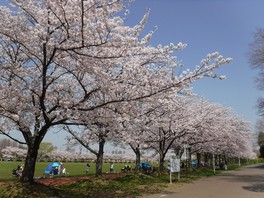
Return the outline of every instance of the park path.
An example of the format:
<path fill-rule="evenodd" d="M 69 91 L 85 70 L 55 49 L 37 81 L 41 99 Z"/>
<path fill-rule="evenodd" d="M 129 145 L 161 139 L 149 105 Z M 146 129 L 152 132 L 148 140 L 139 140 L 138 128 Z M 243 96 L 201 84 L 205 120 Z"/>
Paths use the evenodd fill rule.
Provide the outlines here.
<path fill-rule="evenodd" d="M 167 190 L 159 194 L 144 196 L 141 198 L 264 198 L 264 165 L 262 164 L 260 165 L 253 165 L 241 168 L 237 170 L 231 171 L 227 171 L 222 174 L 217 175 L 200 179 L 186 184 L 170 184 Z"/>

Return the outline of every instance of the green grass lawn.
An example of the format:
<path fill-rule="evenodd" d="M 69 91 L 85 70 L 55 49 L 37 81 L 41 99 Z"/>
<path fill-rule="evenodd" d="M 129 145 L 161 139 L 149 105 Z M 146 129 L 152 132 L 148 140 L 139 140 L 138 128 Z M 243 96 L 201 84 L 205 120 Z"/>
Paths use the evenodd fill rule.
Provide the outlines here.
<path fill-rule="evenodd" d="M 18 166 L 16 165 L 23 165 L 23 162 L 7 162 L 1 161 L 0 164 L 0 181 L 9 181 L 16 180 L 16 179 L 12 174 L 12 170 Z M 81 176 L 86 174 L 86 164 L 88 163 L 79 163 L 81 162 L 76 163 L 72 162 L 65 162 L 64 164 L 63 162 L 65 169 L 66 167 L 67 176 Z M 42 177 L 46 168 L 50 162 L 37 162 L 36 167 L 35 173 L 35 177 Z M 114 172 L 121 172 L 121 169 L 124 167 L 125 163 L 115 163 L 114 166 Z M 91 167 L 90 166 L 90 171 L 89 175 L 95 175 L 95 163 L 89 163 Z M 109 172 L 110 163 L 104 163 L 103 166 L 103 173 Z M 135 164 L 128 164 L 130 165 L 135 166 Z"/>
<path fill-rule="evenodd" d="M 24 162 L 14 162 L 12 161 L 8 162 L 4 161 L 0 161 L 0 181 L 13 181 L 17 179 L 12 175 L 12 169 L 16 168 L 18 164 L 19 165 L 23 165 Z M 86 171 L 86 164 L 88 163 L 82 162 L 65 162 L 63 163 L 66 169 L 67 175 L 68 176 L 82 176 L 86 174 L 85 169 Z M 46 168 L 50 162 L 37 162 L 36 164 L 35 177 L 42 177 Z M 210 169 L 201 169 L 198 171 L 193 170 L 192 175 L 195 176 L 208 176 L 213 174 L 213 171 Z M 115 163 L 114 168 L 114 172 L 121 172 L 121 169 L 124 167 L 125 163 Z M 91 167 L 90 166 L 90 171 L 89 175 L 95 175 L 95 163 L 89 163 Z M 109 172 L 110 163 L 104 163 L 103 166 L 103 173 L 105 173 Z M 229 165 L 228 168 L 230 170 L 238 168 L 237 164 L 235 165 Z M 129 165 L 133 167 L 135 167 L 135 163 L 126 163 Z M 183 172 L 182 176 L 184 177 L 185 175 Z M 250 164 L 254 163 L 250 161 L 249 164 Z M 221 171 L 217 171 L 216 173 L 220 172 Z"/>

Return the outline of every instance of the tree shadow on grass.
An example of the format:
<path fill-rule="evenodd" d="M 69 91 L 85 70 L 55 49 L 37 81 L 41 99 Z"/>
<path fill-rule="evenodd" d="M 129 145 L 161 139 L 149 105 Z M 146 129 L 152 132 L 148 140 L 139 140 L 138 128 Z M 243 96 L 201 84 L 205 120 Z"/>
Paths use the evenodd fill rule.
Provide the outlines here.
<path fill-rule="evenodd" d="M 35 197 L 42 198 L 53 198 L 66 197 L 64 198 L 71 197 L 82 197 L 77 194 L 76 196 L 74 193 L 70 193 L 59 188 L 53 186 L 49 186 L 38 183 L 36 183 L 32 185 L 23 185 L 20 183 L 15 183 L 13 184 L 4 184 L 0 186 L 0 197 L 3 198 L 37 198 Z"/>

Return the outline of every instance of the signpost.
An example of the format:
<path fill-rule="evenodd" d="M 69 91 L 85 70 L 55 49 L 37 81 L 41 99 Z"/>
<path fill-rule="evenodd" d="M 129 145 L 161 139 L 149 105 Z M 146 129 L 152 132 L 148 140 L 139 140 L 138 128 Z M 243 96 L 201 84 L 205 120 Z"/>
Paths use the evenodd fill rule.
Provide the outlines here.
<path fill-rule="evenodd" d="M 190 152 L 189 154 L 190 145 L 186 144 L 184 144 L 183 149 L 184 147 L 184 151 L 181 159 L 184 160 L 185 160 L 186 165 L 185 163 L 186 171 L 186 178 L 188 176 L 188 172 L 189 164 L 188 162 L 190 158 Z"/>
<path fill-rule="evenodd" d="M 213 163 L 212 161 L 213 165 L 213 171 L 215 175 L 215 155 L 213 153 Z"/>
<path fill-rule="evenodd" d="M 189 158 L 189 150 L 190 146 L 186 144 L 184 146 L 184 151 L 182 156 L 182 160 L 188 160 Z"/>
<path fill-rule="evenodd" d="M 178 182 L 180 179 L 180 158 L 176 156 L 171 156 L 170 161 L 170 183 L 172 183 L 172 173 L 177 173 L 178 177 Z"/>

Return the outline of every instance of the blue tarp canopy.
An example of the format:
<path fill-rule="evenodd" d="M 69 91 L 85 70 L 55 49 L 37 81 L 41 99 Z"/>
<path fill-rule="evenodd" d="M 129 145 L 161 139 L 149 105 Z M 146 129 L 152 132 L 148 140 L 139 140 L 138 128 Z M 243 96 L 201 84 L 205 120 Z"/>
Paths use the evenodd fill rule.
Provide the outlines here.
<path fill-rule="evenodd" d="M 140 163 L 140 168 L 147 168 L 151 167 L 149 163 L 147 162 L 142 162 L 144 163 Z"/>
<path fill-rule="evenodd" d="M 59 163 L 57 162 L 53 162 L 49 164 L 46 168 L 44 173 L 47 174 L 51 174 L 52 173 L 52 169 L 54 169 L 54 168 L 58 170 L 59 166 Z"/>

